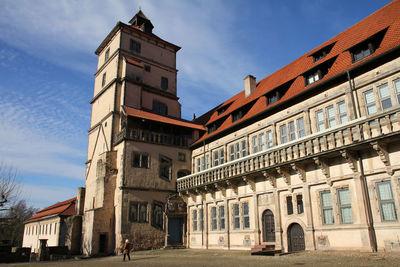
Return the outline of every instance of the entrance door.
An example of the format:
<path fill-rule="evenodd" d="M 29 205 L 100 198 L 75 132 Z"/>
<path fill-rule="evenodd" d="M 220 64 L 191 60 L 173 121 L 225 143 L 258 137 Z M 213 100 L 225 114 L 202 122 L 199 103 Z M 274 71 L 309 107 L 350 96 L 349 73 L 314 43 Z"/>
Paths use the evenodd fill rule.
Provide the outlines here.
<path fill-rule="evenodd" d="M 304 232 L 302 228 L 299 224 L 295 223 L 294 223 L 289 226 L 288 231 L 288 238 L 289 250 L 290 252 L 301 251 L 305 250 Z"/>
<path fill-rule="evenodd" d="M 267 210 L 263 212 L 262 220 L 263 226 L 263 241 L 266 242 L 275 242 L 275 235 L 274 216 L 271 210 Z"/>
<path fill-rule="evenodd" d="M 182 222 L 183 222 L 182 218 L 168 218 L 168 232 L 169 236 L 168 243 L 170 245 L 182 245 L 182 229 L 183 225 Z"/>
<path fill-rule="evenodd" d="M 99 253 L 105 253 L 106 251 L 106 234 L 100 234 L 99 239 Z"/>

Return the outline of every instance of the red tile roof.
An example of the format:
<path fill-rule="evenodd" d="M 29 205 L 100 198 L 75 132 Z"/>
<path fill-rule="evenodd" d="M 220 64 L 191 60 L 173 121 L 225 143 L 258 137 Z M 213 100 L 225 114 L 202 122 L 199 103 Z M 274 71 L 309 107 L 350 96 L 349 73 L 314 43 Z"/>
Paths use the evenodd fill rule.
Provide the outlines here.
<path fill-rule="evenodd" d="M 135 60 L 129 58 L 125 58 L 127 62 L 133 65 L 143 68 L 143 64 L 142 63 Z"/>
<path fill-rule="evenodd" d="M 53 216 L 62 216 L 62 215 L 66 216 L 70 216 L 75 214 L 75 209 L 76 197 L 71 199 L 61 202 L 55 204 L 39 211 L 33 216 L 25 221 L 23 223 L 27 223 L 40 220 L 46 218 L 44 217 Z"/>
<path fill-rule="evenodd" d="M 149 112 L 144 111 L 125 106 L 123 106 L 125 113 L 129 116 L 160 122 L 168 124 L 171 124 L 184 127 L 201 130 L 205 130 L 205 126 L 197 124 L 190 122 L 171 118 Z"/>
<path fill-rule="evenodd" d="M 239 124 L 245 120 L 258 114 L 303 92 L 314 88 L 321 83 L 328 80 L 380 55 L 400 45 L 400 1 L 394 1 L 331 39 L 324 43 L 282 68 L 258 82 L 256 88 L 246 99 L 244 91 L 242 91 L 214 109 L 196 119 L 195 122 L 204 123 L 205 118 L 209 118 L 205 125 L 208 125 L 220 119 L 224 121 L 220 127 L 215 131 L 211 133 L 206 133 L 193 144 L 195 145 L 206 139 L 217 134 L 232 126 Z M 366 58 L 357 62 L 352 63 L 351 55 L 348 49 L 372 36 L 377 33 L 387 29 L 387 31 L 380 45 L 373 54 Z M 310 85 L 306 86 L 302 74 L 330 60 L 334 60 L 333 64 L 326 75 L 320 80 Z M 281 99 L 273 104 L 267 106 L 265 94 L 292 80 L 295 80 Z M 243 107 L 253 101 L 256 102 L 243 118 L 232 123 L 231 116 L 232 112 Z M 334 45 L 326 57 L 314 63 L 312 55 L 323 48 L 332 44 Z M 226 105 L 232 103 L 225 112 L 219 115 L 217 110 L 221 107 Z"/>

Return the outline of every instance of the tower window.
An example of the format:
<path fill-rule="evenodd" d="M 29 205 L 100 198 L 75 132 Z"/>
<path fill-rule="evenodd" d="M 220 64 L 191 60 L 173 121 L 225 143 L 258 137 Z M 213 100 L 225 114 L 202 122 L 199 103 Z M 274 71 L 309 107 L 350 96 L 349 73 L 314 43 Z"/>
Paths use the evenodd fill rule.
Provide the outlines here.
<path fill-rule="evenodd" d="M 151 66 L 149 65 L 145 65 L 144 68 L 146 72 L 150 72 L 151 70 Z"/>
<path fill-rule="evenodd" d="M 109 58 L 110 48 L 108 48 L 105 52 L 105 63 Z"/>
<path fill-rule="evenodd" d="M 168 89 L 168 78 L 164 77 L 161 77 L 161 89 L 166 90 Z"/>
<path fill-rule="evenodd" d="M 106 73 L 104 73 L 102 77 L 102 87 L 104 87 L 106 83 Z"/>
<path fill-rule="evenodd" d="M 138 42 L 132 39 L 130 41 L 130 50 L 133 52 L 140 53 L 141 51 L 141 44 Z"/>
<path fill-rule="evenodd" d="M 155 101 L 153 101 L 153 111 L 158 114 L 165 116 L 168 115 L 168 106 L 165 104 L 161 102 Z"/>

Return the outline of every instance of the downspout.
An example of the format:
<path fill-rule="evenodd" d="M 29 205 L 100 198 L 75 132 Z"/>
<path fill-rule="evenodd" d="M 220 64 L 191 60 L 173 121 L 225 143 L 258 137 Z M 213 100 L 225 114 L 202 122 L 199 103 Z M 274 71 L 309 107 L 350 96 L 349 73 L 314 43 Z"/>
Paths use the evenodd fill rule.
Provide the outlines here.
<path fill-rule="evenodd" d="M 372 211 L 369 193 L 366 178 L 364 173 L 364 169 L 361 154 L 359 150 L 357 150 L 357 154 L 360 172 L 360 180 L 362 188 L 362 192 L 364 196 L 365 202 L 365 207 L 367 215 L 367 222 L 370 241 L 372 248 L 373 252 L 377 252 L 377 243 L 373 220 Z M 353 85 L 351 79 L 349 71 L 345 71 L 347 72 L 347 76 L 351 91 L 351 95 L 356 119 L 361 117 L 360 112 L 360 108 L 358 96 Z M 363 135 L 362 126 L 361 124 L 360 133 L 360 138 L 364 140 Z M 356 92 L 356 103 L 355 101 L 353 92 Z"/>

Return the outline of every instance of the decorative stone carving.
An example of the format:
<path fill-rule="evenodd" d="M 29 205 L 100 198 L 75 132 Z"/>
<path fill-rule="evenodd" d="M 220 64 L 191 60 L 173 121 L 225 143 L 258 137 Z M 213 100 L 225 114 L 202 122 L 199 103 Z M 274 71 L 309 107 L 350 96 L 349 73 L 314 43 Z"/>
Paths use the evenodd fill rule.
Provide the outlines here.
<path fill-rule="evenodd" d="M 254 178 L 253 178 L 246 176 L 242 176 L 243 181 L 248 184 L 253 192 L 257 191 L 256 190 L 255 182 Z"/>
<path fill-rule="evenodd" d="M 291 166 L 294 171 L 299 175 L 300 179 L 304 182 L 306 182 L 306 173 L 304 165 L 299 163 L 292 163 Z"/>
<path fill-rule="evenodd" d="M 226 180 L 226 182 L 227 186 L 231 187 L 231 188 L 234 192 L 237 196 L 238 194 L 238 185 L 234 183 L 233 184 L 230 180 Z"/>
<path fill-rule="evenodd" d="M 356 160 L 354 156 L 350 151 L 346 150 L 345 150 L 340 151 L 340 152 L 343 158 L 346 159 L 347 162 L 354 173 L 357 172 L 357 167 Z"/>
<path fill-rule="evenodd" d="M 262 171 L 263 176 L 267 179 L 274 188 L 276 187 L 276 179 L 275 175 L 270 172 L 266 171 Z"/>
<path fill-rule="evenodd" d="M 389 175 L 393 175 L 393 170 L 390 166 L 390 161 L 388 152 L 387 148 L 387 144 L 382 142 L 376 141 L 375 142 L 371 142 L 371 144 L 373 148 L 378 154 L 381 160 L 387 168 L 386 167 L 386 171 Z"/>
<path fill-rule="evenodd" d="M 291 176 L 288 170 L 284 168 L 280 167 L 277 167 L 276 169 L 277 173 L 281 175 L 283 178 L 283 179 L 288 186 L 289 184 L 290 186 L 291 182 L 290 178 Z"/>
<path fill-rule="evenodd" d="M 215 183 L 214 185 L 216 190 L 219 191 L 221 191 L 221 194 L 224 196 L 222 197 L 226 197 L 226 189 L 225 187 L 220 185 L 221 184 Z"/>

